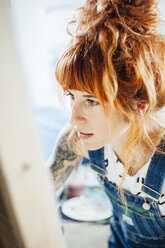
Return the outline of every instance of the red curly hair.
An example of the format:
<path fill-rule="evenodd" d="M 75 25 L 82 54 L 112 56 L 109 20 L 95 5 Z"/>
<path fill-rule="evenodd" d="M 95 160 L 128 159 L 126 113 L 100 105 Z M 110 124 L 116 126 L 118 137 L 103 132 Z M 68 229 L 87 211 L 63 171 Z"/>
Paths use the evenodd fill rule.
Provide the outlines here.
<path fill-rule="evenodd" d="M 74 89 L 88 92 L 98 98 L 108 116 L 115 107 L 122 113 L 131 124 L 130 133 L 125 148 L 126 163 L 125 164 L 125 170 L 129 175 L 133 175 L 140 169 L 132 165 L 131 150 L 134 147 L 140 142 L 151 147 L 154 145 L 151 141 L 148 134 L 145 133 L 144 126 L 145 120 L 151 113 L 162 109 L 165 105 L 165 36 L 157 31 L 161 20 L 157 0 L 87 0 L 84 5 L 78 9 L 78 15 L 71 23 L 76 25 L 76 30 L 73 34 L 67 50 L 58 61 L 56 68 L 56 79 L 65 91 L 67 89 Z M 134 100 L 148 105 L 147 110 L 142 117 L 139 111 L 133 109 L 132 104 Z M 162 136 L 162 130 L 157 133 L 158 137 Z"/>

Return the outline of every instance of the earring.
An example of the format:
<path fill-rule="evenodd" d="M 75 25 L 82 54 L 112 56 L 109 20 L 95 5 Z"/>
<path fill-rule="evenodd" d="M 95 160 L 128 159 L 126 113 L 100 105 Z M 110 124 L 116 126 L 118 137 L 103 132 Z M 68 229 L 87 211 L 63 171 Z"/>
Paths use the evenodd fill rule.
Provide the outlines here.
<path fill-rule="evenodd" d="M 144 110 L 145 106 L 145 104 L 143 103 L 137 103 L 137 107 L 142 110 Z"/>

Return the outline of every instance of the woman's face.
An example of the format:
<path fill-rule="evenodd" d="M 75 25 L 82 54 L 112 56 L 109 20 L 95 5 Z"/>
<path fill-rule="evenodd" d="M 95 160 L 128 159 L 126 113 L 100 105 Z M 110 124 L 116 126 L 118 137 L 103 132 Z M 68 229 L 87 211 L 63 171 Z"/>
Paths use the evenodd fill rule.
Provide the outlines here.
<path fill-rule="evenodd" d="M 70 96 L 72 112 L 71 113 L 70 124 L 74 127 L 77 132 L 79 137 L 83 143 L 85 147 L 89 150 L 96 150 L 100 148 L 106 144 L 111 144 L 112 146 L 114 142 L 116 143 L 120 138 L 127 131 L 129 126 L 128 122 L 124 121 L 122 114 L 118 110 L 114 110 L 109 119 L 106 115 L 102 107 L 98 100 L 98 99 L 86 92 L 75 90 L 67 90 L 66 94 L 69 98 Z"/>

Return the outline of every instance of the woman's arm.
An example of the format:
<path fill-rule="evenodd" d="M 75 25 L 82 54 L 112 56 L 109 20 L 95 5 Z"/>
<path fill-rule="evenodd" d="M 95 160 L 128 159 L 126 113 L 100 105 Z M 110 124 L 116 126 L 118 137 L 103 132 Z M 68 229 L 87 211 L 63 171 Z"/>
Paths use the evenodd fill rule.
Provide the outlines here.
<path fill-rule="evenodd" d="M 53 181 L 56 191 L 57 191 L 62 187 L 74 168 L 76 166 L 81 163 L 82 159 L 82 156 L 78 155 L 78 151 L 76 148 L 77 144 L 78 146 L 79 141 L 76 135 L 74 135 L 74 142 L 72 138 L 68 139 L 71 130 L 69 126 L 65 126 L 63 130 L 61 131 L 59 135 L 52 155 L 50 160 L 49 161 L 49 166 Z"/>

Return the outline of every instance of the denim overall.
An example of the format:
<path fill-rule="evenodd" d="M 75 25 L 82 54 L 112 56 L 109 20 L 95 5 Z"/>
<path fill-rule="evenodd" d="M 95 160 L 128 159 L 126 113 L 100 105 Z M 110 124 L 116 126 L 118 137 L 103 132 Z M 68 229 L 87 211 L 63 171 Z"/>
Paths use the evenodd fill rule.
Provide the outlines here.
<path fill-rule="evenodd" d="M 91 168 L 95 170 L 98 174 L 98 178 L 104 186 L 106 192 L 110 199 L 111 203 L 113 207 L 113 215 L 110 221 L 111 235 L 109 239 L 109 248 L 147 248 L 151 247 L 154 248 L 165 247 L 165 221 L 161 216 L 158 206 L 157 201 L 159 200 L 160 196 L 161 189 L 164 181 L 165 175 L 165 156 L 159 153 L 155 152 L 151 160 L 145 180 L 143 185 L 141 191 L 146 193 L 146 198 L 134 195 L 126 191 L 124 193 L 127 203 L 127 211 L 126 209 L 124 201 L 122 201 L 117 187 L 110 182 L 108 180 L 106 176 L 107 173 L 104 160 L 104 148 L 93 151 L 89 151 L 90 163 Z M 150 209 L 146 211 L 143 207 L 145 202 Z M 151 196 L 153 200 L 147 198 L 147 194 Z"/>

